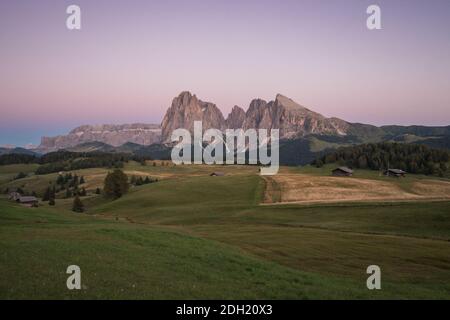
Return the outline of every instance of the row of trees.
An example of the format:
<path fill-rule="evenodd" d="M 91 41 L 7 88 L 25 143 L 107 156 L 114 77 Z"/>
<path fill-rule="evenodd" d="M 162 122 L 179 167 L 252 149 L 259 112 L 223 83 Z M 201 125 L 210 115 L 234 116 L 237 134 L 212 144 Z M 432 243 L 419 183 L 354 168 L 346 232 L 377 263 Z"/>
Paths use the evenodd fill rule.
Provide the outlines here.
<path fill-rule="evenodd" d="M 0 156 L 0 165 L 20 164 L 24 164 L 37 163 L 37 157 L 33 155 L 25 154 L 5 154 Z"/>
<path fill-rule="evenodd" d="M 27 164 L 34 163 L 44 165 L 43 167 L 38 169 L 37 174 L 43 174 L 64 171 L 77 170 L 87 168 L 99 167 L 122 168 L 123 164 L 131 160 L 138 162 L 143 166 L 147 165 L 146 160 L 152 160 L 152 157 L 143 155 L 135 155 L 128 153 L 98 152 L 73 152 L 62 150 L 54 152 L 48 153 L 41 156 L 26 154 L 6 154 L 0 156 L 0 165 L 19 164 Z M 169 166 L 170 162 L 163 161 L 159 164 L 162 166 Z M 152 165 L 157 167 L 157 162 L 153 161 Z"/>
<path fill-rule="evenodd" d="M 65 174 L 60 174 L 56 180 L 56 184 L 60 186 L 62 191 L 63 190 L 67 188 L 78 188 L 78 186 L 84 184 L 85 180 L 83 176 L 80 177 L 76 174 L 72 175 L 72 173 L 67 173 Z"/>
<path fill-rule="evenodd" d="M 320 167 L 328 163 L 337 163 L 354 168 L 380 170 L 388 167 L 401 169 L 411 173 L 416 173 L 430 175 L 436 175 L 443 176 L 448 169 L 447 163 L 450 159 L 449 151 L 445 150 L 435 149 L 422 145 L 383 142 L 385 143 L 377 143 L 365 144 L 348 147 L 340 148 L 317 159 L 312 162 L 313 165 Z"/>
<path fill-rule="evenodd" d="M 88 158 L 82 159 L 72 160 L 61 162 L 56 162 L 44 164 L 37 168 L 34 174 L 40 175 L 63 171 L 67 171 L 84 169 L 91 168 L 103 167 L 112 168 L 121 168 L 124 166 L 124 162 L 121 157 L 117 158 L 112 156 L 110 157 Z"/>
<path fill-rule="evenodd" d="M 84 161 L 73 165 L 75 166 L 79 166 L 80 168 L 96 164 L 103 161 L 109 162 L 111 160 L 118 162 L 128 162 L 129 160 L 133 160 L 146 166 L 146 160 L 152 160 L 153 157 L 146 155 L 135 155 L 131 153 L 109 152 L 96 151 L 92 152 L 74 152 L 63 150 L 58 151 L 52 152 L 43 155 L 14 153 L 1 155 L 0 158 L 0 165 L 17 164 L 26 164 L 35 163 L 39 164 L 60 163 L 66 163 L 75 160 L 84 159 Z"/>
<path fill-rule="evenodd" d="M 158 182 L 158 179 L 151 179 L 150 177 L 146 176 L 145 178 L 141 177 L 142 176 L 137 177 L 133 175 L 130 179 L 130 184 L 135 186 L 139 186 L 148 184 L 156 182 Z"/>
<path fill-rule="evenodd" d="M 79 170 L 82 169 L 99 167 L 116 168 L 122 168 L 124 163 L 127 162 L 133 158 L 132 154 L 120 153 L 94 152 L 79 152 L 57 151 L 40 156 L 25 154 L 6 154 L 0 156 L 0 165 L 21 164 L 28 164 L 33 163 L 40 164 L 39 168 L 36 169 L 35 173 L 39 175 L 63 171 Z"/>

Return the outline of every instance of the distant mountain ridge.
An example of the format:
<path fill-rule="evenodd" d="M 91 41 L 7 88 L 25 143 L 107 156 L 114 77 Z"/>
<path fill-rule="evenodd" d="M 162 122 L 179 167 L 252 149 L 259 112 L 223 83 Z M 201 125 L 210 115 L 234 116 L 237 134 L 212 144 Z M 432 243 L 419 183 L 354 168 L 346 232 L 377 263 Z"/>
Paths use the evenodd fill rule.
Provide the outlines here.
<path fill-rule="evenodd" d="M 8 148 L 0 147 L 0 155 L 9 154 L 19 154 L 34 155 L 37 153 L 32 150 L 31 150 L 24 148 L 18 147 Z"/>
<path fill-rule="evenodd" d="M 328 118 L 301 105 L 281 94 L 276 95 L 275 99 L 268 102 L 261 99 L 252 99 L 247 111 L 236 105 L 225 119 L 220 109 L 212 102 L 204 102 L 188 91 L 184 91 L 174 98 L 163 119 L 161 124 L 87 125 L 80 126 L 72 130 L 68 134 L 55 137 L 42 137 L 40 146 L 34 150 L 43 153 L 61 149 L 85 151 L 98 150 L 116 152 L 139 152 L 144 154 L 157 150 L 166 152 L 165 147 L 144 148 L 153 145 L 164 145 L 170 141 L 172 131 L 179 128 L 184 128 L 192 132 L 194 121 L 202 121 L 204 130 L 211 128 L 223 130 L 228 128 L 233 129 L 279 129 L 283 147 L 279 151 L 285 150 L 290 163 L 299 163 L 298 158 L 311 158 L 319 153 L 341 146 L 371 142 L 390 141 L 425 144 L 438 148 L 450 148 L 450 126 L 437 127 L 417 126 L 398 126 L 392 125 L 379 127 L 367 124 L 353 123 L 337 118 Z M 295 152 L 300 153 L 293 157 L 290 156 Z"/>
<path fill-rule="evenodd" d="M 118 153 L 133 153 L 140 149 L 144 147 L 143 145 L 130 142 L 126 142 L 125 144 L 118 146 L 113 146 L 102 142 L 96 141 L 89 142 L 83 143 L 73 147 L 65 148 L 64 150 L 72 152 L 85 153 L 95 152 Z"/>
<path fill-rule="evenodd" d="M 62 135 L 54 137 L 42 137 L 40 146 L 37 149 L 49 152 L 60 149 L 65 149 L 77 146 L 83 143 L 94 142 L 101 142 L 116 147 L 120 146 L 128 142 L 130 142 L 142 145 L 148 145 L 160 142 L 161 130 L 159 125 L 151 124 L 125 124 L 121 125 L 85 125 L 75 128 L 66 135 Z"/>

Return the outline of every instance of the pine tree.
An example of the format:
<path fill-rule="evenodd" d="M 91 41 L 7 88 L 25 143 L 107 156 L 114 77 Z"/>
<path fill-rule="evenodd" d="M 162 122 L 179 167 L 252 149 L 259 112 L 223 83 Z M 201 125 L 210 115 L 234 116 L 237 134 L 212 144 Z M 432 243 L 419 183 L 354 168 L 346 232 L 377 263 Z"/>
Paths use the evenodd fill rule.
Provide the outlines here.
<path fill-rule="evenodd" d="M 58 177 L 56 181 L 57 184 L 59 185 L 63 185 L 65 180 L 63 176 L 62 175 L 58 175 Z"/>
<path fill-rule="evenodd" d="M 80 213 L 84 212 L 84 206 L 82 202 L 78 196 L 76 196 L 73 202 L 72 211 Z"/>
<path fill-rule="evenodd" d="M 128 177 L 121 169 L 117 169 L 112 172 L 108 173 L 105 179 L 104 184 L 104 194 L 109 197 L 116 199 L 127 193 L 129 188 Z"/>
<path fill-rule="evenodd" d="M 101 194 L 101 192 L 100 188 L 97 187 L 95 192 L 97 195 Z"/>
<path fill-rule="evenodd" d="M 15 180 L 21 179 L 27 177 L 27 175 L 25 173 L 21 172 L 20 172 L 14 177 L 14 181 Z"/>
<path fill-rule="evenodd" d="M 78 187 L 79 183 L 79 178 L 75 173 L 73 180 L 73 185 L 74 187 Z"/>
<path fill-rule="evenodd" d="M 51 197 L 51 191 L 50 187 L 47 187 L 47 188 L 43 196 L 42 201 L 49 201 Z"/>
<path fill-rule="evenodd" d="M 315 161 L 315 165 L 317 168 L 321 168 L 323 165 L 324 164 L 322 160 L 319 159 Z"/>

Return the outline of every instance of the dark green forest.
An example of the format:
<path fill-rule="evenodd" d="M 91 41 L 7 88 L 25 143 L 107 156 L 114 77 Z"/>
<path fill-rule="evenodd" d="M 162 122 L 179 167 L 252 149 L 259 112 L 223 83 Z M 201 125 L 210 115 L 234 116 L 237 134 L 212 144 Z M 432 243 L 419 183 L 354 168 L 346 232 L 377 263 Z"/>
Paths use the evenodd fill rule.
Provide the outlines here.
<path fill-rule="evenodd" d="M 123 163 L 131 160 L 142 161 L 141 157 L 134 156 L 129 154 L 98 152 L 90 152 L 86 153 L 63 151 L 58 151 L 39 156 L 35 155 L 17 154 L 6 154 L 0 156 L 0 165 L 19 164 L 27 164 L 34 163 L 42 165 L 34 172 L 37 174 L 47 174 L 57 172 L 99 167 L 118 168 L 123 167 Z"/>
<path fill-rule="evenodd" d="M 372 143 L 340 148 L 316 159 L 311 164 L 321 168 L 324 164 L 335 163 L 353 168 L 379 170 L 390 168 L 402 169 L 407 172 L 412 173 L 430 175 L 444 176 L 448 170 L 448 163 L 450 158 L 448 150 L 436 149 L 423 145 L 384 142 L 380 143 Z"/>

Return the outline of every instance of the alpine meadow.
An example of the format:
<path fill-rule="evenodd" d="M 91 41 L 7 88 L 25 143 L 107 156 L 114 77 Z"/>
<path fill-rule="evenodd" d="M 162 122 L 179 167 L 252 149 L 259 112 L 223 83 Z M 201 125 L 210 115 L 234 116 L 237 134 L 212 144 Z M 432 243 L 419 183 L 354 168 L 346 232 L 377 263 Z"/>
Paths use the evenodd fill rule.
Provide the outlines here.
<path fill-rule="evenodd" d="M 344 305 L 346 314 L 385 316 L 380 300 L 411 300 L 402 307 L 413 313 L 422 305 L 415 300 L 450 300 L 450 21 L 450 0 L 343 1 L 315 0 L 211 0 L 1 1 L 0 7 L 0 300 L 115 300 L 98 309 L 119 315 L 145 308 L 145 315 L 182 318 L 288 318 L 302 316 L 309 308 L 317 317 L 328 311 L 335 318 Z M 34 314 L 67 314 L 41 302 L 17 308 L 14 301 L 14 311 L 33 310 Z M 361 314 L 352 308 L 362 300 L 371 300 Z M 70 308 L 70 315 L 85 313 L 81 306 Z"/>

